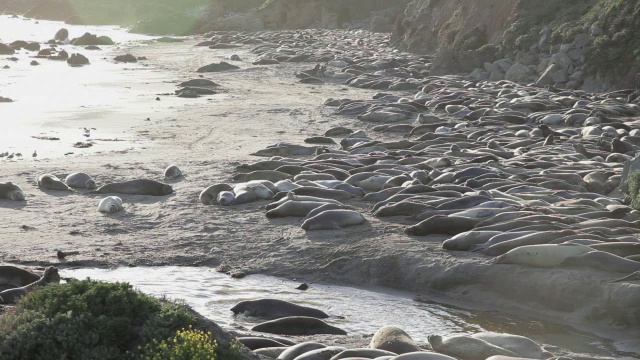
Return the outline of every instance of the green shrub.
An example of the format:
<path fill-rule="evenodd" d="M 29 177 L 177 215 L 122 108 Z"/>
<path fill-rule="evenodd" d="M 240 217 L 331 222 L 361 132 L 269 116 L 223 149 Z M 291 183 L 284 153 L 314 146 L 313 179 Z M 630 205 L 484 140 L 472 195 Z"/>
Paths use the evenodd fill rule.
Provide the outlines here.
<path fill-rule="evenodd" d="M 631 198 L 632 204 L 636 209 L 639 207 L 640 203 L 638 196 L 640 193 L 640 170 L 638 170 L 629 175 L 628 180 L 628 193 Z"/>
<path fill-rule="evenodd" d="M 14 310 L 3 315 L 0 319 L 0 352 L 5 360 L 20 359 L 130 359 L 136 355 L 128 352 L 135 349 L 137 345 L 165 339 L 175 334 L 176 330 L 193 325 L 196 320 L 185 305 L 156 299 L 133 289 L 128 283 L 106 283 L 89 280 L 84 280 L 58 285 L 49 285 L 31 293 L 20 300 Z"/>
<path fill-rule="evenodd" d="M 217 357 L 217 346 L 216 341 L 211 338 L 211 333 L 208 333 L 190 328 L 177 331 L 174 337 L 160 341 L 154 340 L 141 349 L 140 358 L 146 360 L 163 360 L 167 359 L 176 360 L 215 360 Z"/>

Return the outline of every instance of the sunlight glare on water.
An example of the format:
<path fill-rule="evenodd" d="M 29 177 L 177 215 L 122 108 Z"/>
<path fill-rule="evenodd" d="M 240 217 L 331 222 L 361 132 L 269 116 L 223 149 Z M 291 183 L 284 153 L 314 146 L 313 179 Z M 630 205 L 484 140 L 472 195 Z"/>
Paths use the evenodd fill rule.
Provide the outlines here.
<path fill-rule="evenodd" d="M 124 29 L 112 26 L 88 26 L 68 25 L 58 22 L 17 18 L 1 15 L 0 20 L 0 42 L 8 44 L 16 40 L 35 41 L 41 44 L 41 48 L 47 48 L 46 42 L 51 39 L 61 27 L 68 28 L 71 38 L 79 37 L 87 32 L 101 36 L 105 35 L 111 37 L 117 45 L 111 46 L 101 46 L 101 50 L 86 50 L 83 46 L 63 45 L 57 47 L 70 53 L 81 53 L 89 59 L 90 65 L 79 67 L 71 67 L 64 61 L 57 61 L 33 57 L 38 53 L 21 49 L 11 56 L 0 56 L 0 95 L 11 99 L 15 102 L 0 104 L 0 126 L 6 130 L 0 132 L 0 152 L 14 149 L 26 152 L 37 148 L 43 154 L 57 147 L 68 147 L 75 142 L 89 140 L 81 136 L 83 127 L 96 127 L 92 135 L 98 138 L 117 138 L 128 137 L 122 131 L 135 119 L 145 119 L 155 104 L 155 95 L 146 83 L 162 83 L 162 75 L 140 64 L 118 64 L 112 60 L 115 55 L 123 54 L 127 46 L 141 45 L 155 37 L 129 33 Z M 31 136 L 53 136 L 61 138 L 59 142 L 35 140 Z M 34 60 L 40 64 L 34 67 L 30 64 Z M 1 69 L 7 65 L 10 69 Z"/>

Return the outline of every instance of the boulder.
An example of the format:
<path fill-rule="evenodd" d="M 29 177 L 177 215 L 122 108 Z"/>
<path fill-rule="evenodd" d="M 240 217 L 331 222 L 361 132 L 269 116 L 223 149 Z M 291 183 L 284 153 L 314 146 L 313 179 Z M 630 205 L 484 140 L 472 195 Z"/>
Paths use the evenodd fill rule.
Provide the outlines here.
<path fill-rule="evenodd" d="M 554 81 L 554 74 L 555 74 L 560 71 L 563 71 L 561 67 L 557 64 L 550 64 L 544 72 L 539 78 L 536 83 L 536 85 L 542 87 L 553 84 L 558 81 Z"/>
<path fill-rule="evenodd" d="M 124 55 L 120 55 L 115 57 L 114 59 L 116 62 L 135 63 L 138 61 L 136 57 L 130 54 L 126 54 Z"/>
<path fill-rule="evenodd" d="M 0 55 L 13 55 L 15 52 L 15 50 L 11 47 L 5 44 L 1 43 L 0 44 Z"/>
<path fill-rule="evenodd" d="M 511 81 L 521 83 L 528 83 L 531 77 L 534 73 L 528 66 L 518 63 L 513 64 L 510 68 L 505 75 L 505 79 Z"/>
<path fill-rule="evenodd" d="M 76 38 L 71 41 L 72 44 L 77 46 L 100 45 L 113 45 L 114 43 L 110 37 L 106 36 L 101 36 L 99 37 L 93 34 L 86 33 L 79 38 Z"/>
<path fill-rule="evenodd" d="M 58 41 L 64 41 L 68 39 L 69 37 L 69 33 L 67 29 L 63 28 L 62 29 L 61 29 L 55 34 L 54 39 Z"/>
<path fill-rule="evenodd" d="M 217 63 L 213 63 L 202 67 L 197 70 L 198 73 L 209 72 L 221 72 L 226 71 L 235 70 L 239 69 L 239 67 L 228 63 L 223 61 L 224 62 Z"/>
<path fill-rule="evenodd" d="M 86 65 L 90 63 L 88 59 L 84 56 L 83 55 L 78 53 L 74 53 L 67 59 L 67 63 L 72 66 L 79 66 Z"/>

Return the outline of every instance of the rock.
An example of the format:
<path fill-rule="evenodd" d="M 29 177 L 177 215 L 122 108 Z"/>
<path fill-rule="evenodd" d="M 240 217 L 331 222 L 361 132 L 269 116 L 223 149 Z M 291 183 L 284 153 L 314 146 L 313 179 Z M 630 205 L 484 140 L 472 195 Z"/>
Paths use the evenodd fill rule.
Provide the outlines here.
<path fill-rule="evenodd" d="M 559 69 L 561 70 L 556 71 L 551 74 L 551 77 L 555 83 L 563 83 L 568 81 L 568 71 L 564 69 Z"/>
<path fill-rule="evenodd" d="M 547 68 L 537 81 L 536 84 L 538 86 L 543 87 L 547 85 L 550 85 L 556 82 L 554 79 L 554 74 L 560 71 L 562 71 L 561 67 L 557 64 L 552 64 L 547 67 Z"/>
<path fill-rule="evenodd" d="M 202 67 L 197 70 L 198 73 L 209 72 L 221 72 L 226 71 L 235 70 L 239 69 L 239 67 L 228 63 L 223 61 L 224 62 L 217 63 L 213 63 Z"/>
<path fill-rule="evenodd" d="M 529 67 L 523 64 L 517 63 L 513 64 L 505 75 L 505 79 L 510 81 L 522 83 L 528 83 L 533 73 Z"/>
<path fill-rule="evenodd" d="M 117 62 L 131 63 L 135 63 L 138 61 L 136 57 L 130 54 L 126 54 L 124 55 L 120 55 L 115 57 L 114 60 Z"/>
<path fill-rule="evenodd" d="M 539 33 L 540 37 L 538 43 L 538 47 L 539 49 L 543 49 L 551 40 L 552 30 L 545 26 L 541 32 Z"/>
<path fill-rule="evenodd" d="M 603 31 L 601 27 L 596 23 L 594 23 L 590 28 L 590 35 L 593 37 L 597 37 L 603 34 Z"/>
<path fill-rule="evenodd" d="M 54 40 L 60 41 L 64 41 L 68 39 L 69 37 L 69 33 L 67 29 L 63 28 L 56 32 L 56 33 L 54 37 Z"/>
<path fill-rule="evenodd" d="M 369 347 L 375 349 L 386 350 L 398 354 L 402 354 L 412 352 L 421 351 L 420 347 L 419 347 L 405 331 L 395 326 L 383 326 L 374 334 Z"/>
<path fill-rule="evenodd" d="M 185 98 L 198 98 L 199 96 L 200 95 L 196 92 L 192 90 L 183 90 L 178 93 L 178 97 Z"/>
<path fill-rule="evenodd" d="M 490 75 L 489 80 L 492 81 L 496 81 L 503 80 L 505 75 L 501 68 L 497 63 L 493 63 L 491 67 Z"/>
<path fill-rule="evenodd" d="M 76 38 L 71 41 L 72 44 L 77 46 L 98 45 L 113 45 L 114 43 L 110 37 L 104 36 L 99 37 L 93 34 L 86 33 L 79 38 Z"/>
<path fill-rule="evenodd" d="M 566 70 L 573 64 L 572 60 L 568 55 L 566 52 L 559 52 L 553 55 L 552 54 L 549 64 L 558 64 L 561 69 Z"/>
<path fill-rule="evenodd" d="M 0 55 L 13 55 L 15 52 L 15 50 L 11 47 L 5 44 L 1 43 L 0 44 Z"/>
<path fill-rule="evenodd" d="M 32 51 L 39 51 L 40 49 L 40 44 L 36 42 L 32 42 L 27 44 L 23 47 L 27 50 Z"/>
<path fill-rule="evenodd" d="M 0 96 L 0 103 L 9 103 L 14 101 L 12 99 Z"/>
<path fill-rule="evenodd" d="M 189 87 L 193 86 L 198 87 L 216 87 L 220 86 L 220 85 L 210 80 L 206 79 L 193 79 L 180 83 L 179 86 L 184 87 Z"/>
<path fill-rule="evenodd" d="M 585 47 L 588 44 L 589 38 L 587 34 L 581 33 L 582 34 L 578 34 L 575 36 L 574 45 L 576 49 L 581 49 Z"/>
<path fill-rule="evenodd" d="M 498 66 L 501 71 L 506 73 L 511 67 L 512 65 L 512 61 L 508 59 L 502 59 L 495 62 L 493 63 L 496 64 Z"/>
<path fill-rule="evenodd" d="M 577 48 L 568 52 L 567 54 L 571 60 L 575 61 L 573 62 L 581 61 L 582 58 L 584 54 L 584 50 L 581 48 Z"/>
<path fill-rule="evenodd" d="M 79 66 L 86 65 L 90 63 L 88 59 L 84 56 L 83 55 L 78 53 L 74 53 L 67 59 L 67 63 L 72 66 Z"/>
<path fill-rule="evenodd" d="M 85 50 L 92 50 L 90 51 L 99 50 L 103 50 L 99 47 L 94 45 L 89 45 L 91 46 L 87 46 L 86 45 Z"/>
<path fill-rule="evenodd" d="M 36 61 L 34 60 L 32 61 L 31 61 L 30 65 L 33 66 L 41 65 Z"/>
<path fill-rule="evenodd" d="M 546 58 L 541 59 L 538 65 L 537 70 L 538 74 L 542 75 L 548 67 L 550 63 L 550 57 L 546 57 Z"/>
<path fill-rule="evenodd" d="M 77 15 L 73 15 L 71 16 L 65 20 L 65 24 L 78 25 L 85 25 L 85 24 L 81 17 Z"/>

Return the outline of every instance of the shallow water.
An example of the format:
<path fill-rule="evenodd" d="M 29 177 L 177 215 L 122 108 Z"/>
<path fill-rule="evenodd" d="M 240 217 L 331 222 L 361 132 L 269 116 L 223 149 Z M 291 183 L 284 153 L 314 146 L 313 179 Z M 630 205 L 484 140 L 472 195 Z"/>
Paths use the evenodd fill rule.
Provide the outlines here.
<path fill-rule="evenodd" d="M 631 359 L 636 358 L 617 353 L 608 341 L 573 329 L 532 320 L 501 315 L 495 312 L 467 311 L 434 303 L 415 301 L 412 293 L 374 287 L 362 288 L 316 284 L 311 284 L 307 291 L 295 290 L 299 282 L 261 275 L 251 275 L 241 279 L 234 279 L 209 268 L 179 267 L 168 266 L 148 268 L 88 269 L 62 270 L 62 276 L 83 279 L 89 277 L 96 280 L 128 282 L 143 292 L 156 296 L 164 296 L 174 299 L 182 299 L 196 310 L 225 328 L 246 330 L 259 323 L 259 319 L 243 316 L 234 317 L 229 309 L 239 301 L 266 298 L 275 298 L 321 309 L 331 316 L 328 322 L 345 330 L 350 334 L 370 335 L 383 325 L 394 324 L 403 328 L 417 341 L 426 343 L 429 334 L 451 335 L 456 334 L 471 334 L 485 330 L 507 332 L 530 337 L 541 343 L 550 344 L 573 352 L 590 354 L 598 356 L 612 356 L 618 359 Z"/>
<path fill-rule="evenodd" d="M 14 103 L 0 103 L 0 151 L 19 152 L 30 154 L 35 148 L 41 156 L 62 156 L 65 152 L 72 151 L 76 154 L 104 150 L 113 150 L 129 145 L 115 140 L 133 140 L 133 136 L 123 131 L 135 121 L 143 121 L 159 108 L 166 105 L 154 100 L 158 91 L 171 92 L 176 88 L 170 84 L 162 84 L 166 76 L 140 63 L 134 64 L 117 64 L 112 60 L 115 55 L 124 54 L 124 48 L 134 45 L 144 45 L 155 38 L 150 36 L 129 33 L 123 28 L 112 26 L 90 26 L 68 25 L 59 22 L 18 18 L 1 15 L 0 20 L 0 42 L 8 44 L 16 40 L 37 41 L 43 49 L 49 45 L 43 44 L 52 38 L 61 27 L 68 28 L 71 38 L 79 37 L 86 32 L 109 36 L 117 43 L 113 46 L 102 46 L 100 51 L 86 50 L 82 47 L 69 45 L 58 46 L 70 54 L 78 52 L 86 56 L 92 64 L 81 67 L 69 67 L 66 62 L 32 58 L 38 53 L 22 49 L 12 56 L 0 56 L 0 96 L 12 98 Z M 96 140 L 97 145 L 89 149 L 75 149 L 70 146 L 76 142 Z M 32 136 L 51 136 L 61 138 L 57 141 L 38 140 Z M 93 127 L 89 138 L 84 136 L 84 127 Z M 40 65 L 34 66 L 29 64 L 35 59 Z M 6 64 L 11 68 L 2 69 Z M 19 59 L 14 62 L 11 57 Z"/>

